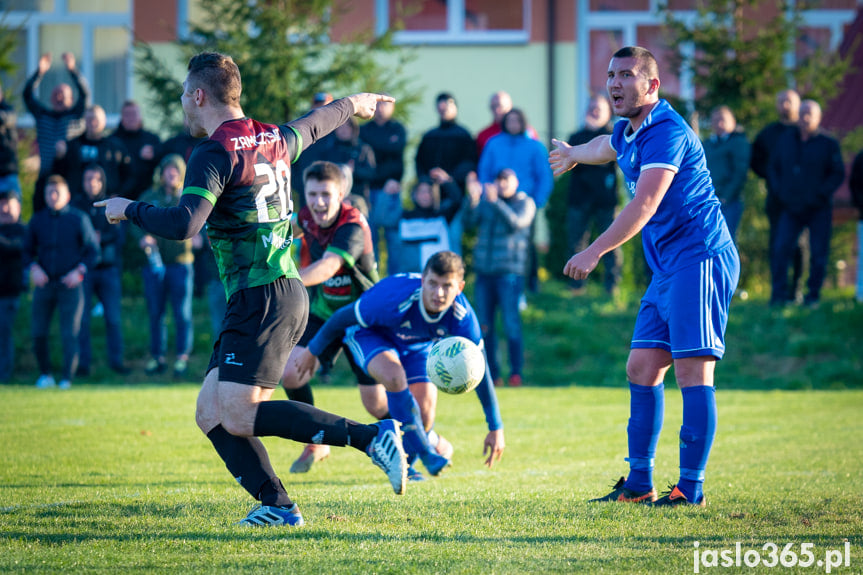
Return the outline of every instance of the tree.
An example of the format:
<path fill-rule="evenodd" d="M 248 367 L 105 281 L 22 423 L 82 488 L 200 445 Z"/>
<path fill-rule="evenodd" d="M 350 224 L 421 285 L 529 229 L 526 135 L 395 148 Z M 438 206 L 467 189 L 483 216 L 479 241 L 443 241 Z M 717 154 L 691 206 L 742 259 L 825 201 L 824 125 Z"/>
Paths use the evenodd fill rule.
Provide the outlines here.
<path fill-rule="evenodd" d="M 299 115 L 308 108 L 315 92 L 326 91 L 341 95 L 359 91 L 387 91 L 399 100 L 397 111 L 400 117 L 405 116 L 410 106 L 419 100 L 419 95 L 410 89 L 401 72 L 412 56 L 392 43 L 392 32 L 376 37 L 371 32 L 340 43 L 330 41 L 329 35 L 336 20 L 350 13 L 335 6 L 333 0 L 201 0 L 201 13 L 206 15 L 203 22 L 191 26 L 188 36 L 175 41 L 183 71 L 190 56 L 203 51 L 216 51 L 231 55 L 239 66 L 243 81 L 242 105 L 247 115 L 269 122 L 282 122 Z M 150 100 L 163 116 L 164 125 L 179 128 L 182 116 L 179 101 L 182 90 L 181 80 L 172 67 L 160 61 L 150 45 L 139 42 L 136 46 L 139 56 L 136 71 L 150 88 Z"/>
<path fill-rule="evenodd" d="M 688 23 L 679 19 L 671 11 L 665 10 L 667 45 L 676 47 L 669 51 L 669 57 L 680 70 L 690 72 L 698 94 L 693 106 L 702 118 L 708 118 L 712 109 L 719 105 L 727 105 L 734 111 L 739 123 L 753 135 L 774 117 L 775 96 L 780 90 L 795 87 L 804 98 L 812 98 L 824 103 L 834 96 L 848 67 L 848 60 L 808 44 L 801 13 L 806 3 L 794 3 L 791 9 L 780 0 L 702 0 L 694 21 Z M 787 54 L 798 54 L 796 64 L 790 69 L 786 64 Z M 764 14 L 775 14 L 767 19 Z"/>
<path fill-rule="evenodd" d="M 784 89 L 795 88 L 803 98 L 812 98 L 824 104 L 835 96 L 850 61 L 812 45 L 802 24 L 802 12 L 808 5 L 804 2 L 793 3 L 791 8 L 781 0 L 701 0 L 696 17 L 690 23 L 679 19 L 671 11 L 665 10 L 666 45 L 673 47 L 667 55 L 680 71 L 691 75 L 697 94 L 692 107 L 706 121 L 715 107 L 726 104 L 734 111 L 738 124 L 746 129 L 751 141 L 763 126 L 776 119 L 775 100 L 777 93 Z M 768 225 L 763 209 L 766 192 L 762 181 L 750 176 L 744 191 L 745 211 L 737 238 L 742 264 L 740 289 L 765 293 L 769 290 Z M 794 67 L 787 66 L 789 53 L 796 55 Z"/>

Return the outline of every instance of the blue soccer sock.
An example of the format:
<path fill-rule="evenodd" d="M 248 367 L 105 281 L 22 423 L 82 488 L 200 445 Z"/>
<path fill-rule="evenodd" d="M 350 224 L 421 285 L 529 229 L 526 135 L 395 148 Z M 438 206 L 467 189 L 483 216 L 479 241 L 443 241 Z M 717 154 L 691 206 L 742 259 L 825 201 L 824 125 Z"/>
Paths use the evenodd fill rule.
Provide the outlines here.
<path fill-rule="evenodd" d="M 677 486 L 690 503 L 698 503 L 703 497 L 702 489 L 708 457 L 715 437 L 717 421 L 717 412 L 714 387 L 709 386 L 682 387 L 683 405 L 683 424 L 680 431 L 680 477 Z"/>
<path fill-rule="evenodd" d="M 386 392 L 389 410 L 392 417 L 400 422 L 403 433 L 403 445 L 408 456 L 415 455 L 421 456 L 432 451 L 423 425 L 419 407 L 409 389 L 398 392 Z"/>
<path fill-rule="evenodd" d="M 627 429 L 630 472 L 624 485 L 628 489 L 638 492 L 650 491 L 653 487 L 653 472 L 656 449 L 664 418 L 664 383 L 656 386 L 643 386 L 630 383 L 631 402 L 630 407 L 630 416 Z"/>

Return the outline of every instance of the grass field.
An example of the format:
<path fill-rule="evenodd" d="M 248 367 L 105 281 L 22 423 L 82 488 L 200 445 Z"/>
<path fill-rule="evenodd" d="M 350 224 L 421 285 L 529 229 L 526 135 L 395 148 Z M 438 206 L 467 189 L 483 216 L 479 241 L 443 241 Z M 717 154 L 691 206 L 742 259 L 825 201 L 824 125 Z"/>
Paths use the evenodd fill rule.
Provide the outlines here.
<path fill-rule="evenodd" d="M 692 573 L 694 541 L 707 548 L 761 549 L 764 544 L 813 543 L 817 555 L 851 542 L 851 567 L 833 572 L 863 572 L 863 450 L 862 391 L 790 392 L 730 391 L 719 394 L 721 426 L 709 469 L 707 509 L 654 510 L 619 504 L 587 504 L 584 499 L 601 494 L 625 467 L 626 392 L 602 388 L 505 389 L 500 392 L 508 443 L 504 460 L 491 472 L 482 467 L 483 418 L 474 397 L 442 397 L 438 429 L 456 444 L 455 466 L 441 478 L 411 485 L 405 497 L 393 496 L 385 477 L 360 453 L 345 448 L 304 476 L 283 477 L 308 522 L 304 529 L 246 530 L 230 525 L 246 513 L 251 501 L 232 480 L 192 422 L 195 386 L 108 388 L 84 387 L 65 393 L 16 388 L 3 390 L 0 415 L 3 452 L 0 470 L 0 571 L 224 572 L 363 573 L 545 573 L 549 572 Z M 681 419 L 679 394 L 670 391 L 664 436 L 659 448 L 657 477 L 666 482 L 676 480 L 676 432 Z M 318 404 L 364 420 L 353 388 L 319 388 Z M 284 471 L 300 447 L 282 440 L 266 440 L 276 466 Z"/>
<path fill-rule="evenodd" d="M 584 500 L 602 494 L 625 471 L 627 395 L 623 370 L 635 303 L 592 297 L 573 299 L 560 287 L 548 283 L 525 315 L 528 353 L 525 388 L 498 390 L 508 445 L 503 461 L 489 472 L 482 465 L 483 415 L 476 397 L 441 397 L 437 428 L 457 447 L 453 469 L 440 478 L 409 486 L 406 496 L 394 496 L 383 474 L 358 452 L 343 448 L 305 477 L 285 473 L 301 446 L 280 439 L 266 439 L 273 461 L 308 523 L 304 529 L 243 530 L 231 525 L 250 509 L 251 500 L 234 482 L 193 422 L 196 383 L 170 383 L 170 376 L 149 384 L 140 372 L 147 352 L 139 301 L 130 303 L 126 320 L 128 357 L 138 373 L 120 382 L 97 363 L 92 379 L 78 381 L 70 392 L 33 390 L 32 360 L 23 349 L 17 384 L 0 388 L 0 572 L 401 573 L 693 573 L 695 552 L 756 550 L 769 562 L 769 543 L 799 553 L 811 542 L 815 562 L 850 545 L 849 567 L 833 567 L 833 573 L 863 573 L 863 308 L 842 297 L 828 297 L 819 309 L 770 310 L 761 302 L 735 302 L 728 334 L 728 356 L 718 367 L 719 432 L 708 469 L 706 509 L 655 510 L 616 504 L 588 504 Z M 656 476 L 659 488 L 677 479 L 677 434 L 681 421 L 681 396 L 668 380 L 666 422 L 659 448 Z M 315 387 L 320 407 L 368 421 L 343 370 L 336 372 L 333 385 Z M 808 568 L 699 567 L 701 573 L 827 572 L 816 564 Z M 193 366 L 202 370 L 207 356 L 206 316 L 200 313 Z"/>

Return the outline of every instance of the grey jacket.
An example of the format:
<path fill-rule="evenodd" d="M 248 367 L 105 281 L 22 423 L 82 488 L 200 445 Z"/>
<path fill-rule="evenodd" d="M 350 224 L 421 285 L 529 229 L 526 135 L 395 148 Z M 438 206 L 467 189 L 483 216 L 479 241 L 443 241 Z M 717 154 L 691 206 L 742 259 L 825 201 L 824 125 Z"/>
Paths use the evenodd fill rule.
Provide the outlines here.
<path fill-rule="evenodd" d="M 474 267 L 477 273 L 486 274 L 525 274 L 530 240 L 530 229 L 536 213 L 536 207 L 533 199 L 520 191 L 508 199 L 499 198 L 496 202 L 489 202 L 483 197 L 476 206 L 472 207 L 468 199 L 466 203 L 465 220 L 467 227 L 478 227 L 477 242 L 474 251 Z"/>

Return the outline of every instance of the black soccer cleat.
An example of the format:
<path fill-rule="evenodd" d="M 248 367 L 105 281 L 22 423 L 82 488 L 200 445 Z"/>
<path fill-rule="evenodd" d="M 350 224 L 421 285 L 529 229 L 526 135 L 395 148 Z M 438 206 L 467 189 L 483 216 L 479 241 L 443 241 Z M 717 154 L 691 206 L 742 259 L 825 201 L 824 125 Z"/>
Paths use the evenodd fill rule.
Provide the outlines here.
<path fill-rule="evenodd" d="M 624 487 L 625 477 L 621 477 L 612 487 L 612 492 L 602 497 L 590 500 L 587 502 L 624 502 L 631 503 L 650 504 L 657 500 L 657 493 L 654 487 L 645 492 L 637 492 Z"/>
<path fill-rule="evenodd" d="M 694 503 L 689 502 L 677 485 L 673 486 L 669 486 L 669 492 L 664 493 L 662 497 L 652 502 L 646 504 L 652 507 L 666 507 L 689 506 L 693 506 L 706 507 L 706 499 L 703 495 L 699 501 Z"/>

